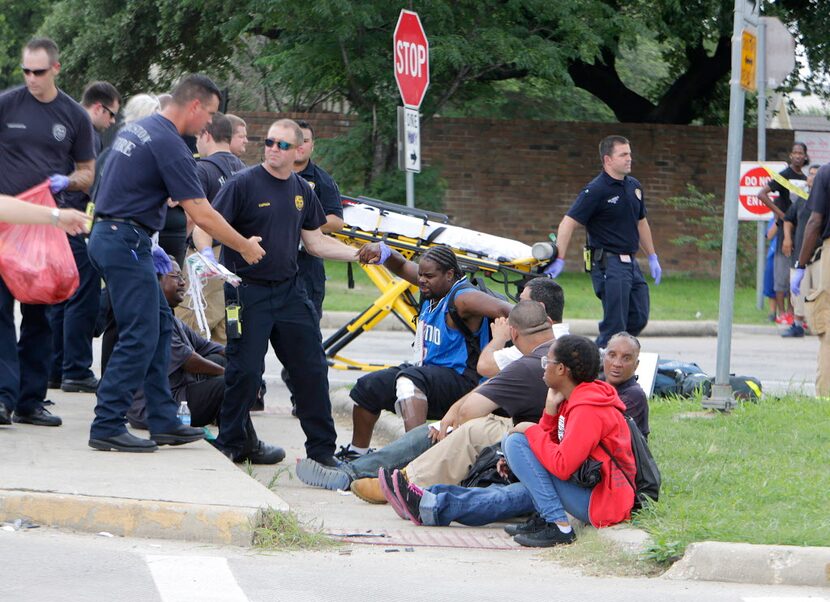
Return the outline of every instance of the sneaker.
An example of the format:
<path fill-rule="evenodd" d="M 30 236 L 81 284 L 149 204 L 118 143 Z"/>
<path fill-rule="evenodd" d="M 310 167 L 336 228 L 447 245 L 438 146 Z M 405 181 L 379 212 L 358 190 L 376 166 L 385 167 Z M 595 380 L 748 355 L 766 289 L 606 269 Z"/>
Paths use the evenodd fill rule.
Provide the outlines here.
<path fill-rule="evenodd" d="M 352 479 L 342 470 L 336 467 L 329 467 L 309 458 L 304 458 L 297 461 L 295 472 L 300 481 L 310 486 L 331 490 L 348 490 Z"/>
<path fill-rule="evenodd" d="M 375 450 L 375 448 L 369 448 L 366 454 L 362 454 L 358 452 L 351 449 L 350 445 L 340 446 L 340 449 L 335 453 L 334 457 L 340 461 L 349 462 L 353 461 L 369 453 L 373 453 Z"/>
<path fill-rule="evenodd" d="M 395 494 L 394 485 L 391 473 L 380 467 L 378 471 L 378 484 L 386 500 L 400 517 L 405 520 L 410 520 L 401 503 Z"/>
<path fill-rule="evenodd" d="M 351 482 L 350 489 L 355 496 L 364 501 L 371 504 L 386 504 L 387 501 L 383 491 L 380 486 L 380 482 L 378 478 L 362 478 Z"/>
<path fill-rule="evenodd" d="M 530 533 L 518 534 L 514 536 L 514 540 L 521 545 L 528 547 L 552 547 L 558 545 L 569 544 L 575 541 L 576 537 L 575 533 L 573 529 L 567 533 L 563 533 L 555 523 L 546 523 L 541 530 Z"/>
<path fill-rule="evenodd" d="M 541 530 L 547 525 L 546 521 L 537 513 L 533 513 L 527 521 L 520 523 L 505 525 L 504 530 L 508 535 L 513 536 L 520 534 L 527 534 L 536 532 Z"/>
<path fill-rule="evenodd" d="M 793 324 L 780 335 L 785 338 L 800 338 L 805 336 L 805 330 L 803 326 L 798 324 Z"/>
<path fill-rule="evenodd" d="M 393 484 L 395 493 L 402 506 L 404 511 L 409 519 L 416 525 L 422 525 L 422 521 L 420 517 L 420 502 L 423 496 L 423 490 L 413 483 L 409 482 L 401 471 L 395 470 L 392 475 Z"/>
<path fill-rule="evenodd" d="M 794 318 L 793 314 L 788 312 L 779 316 L 775 319 L 775 323 L 779 325 L 792 325 L 794 322 Z"/>

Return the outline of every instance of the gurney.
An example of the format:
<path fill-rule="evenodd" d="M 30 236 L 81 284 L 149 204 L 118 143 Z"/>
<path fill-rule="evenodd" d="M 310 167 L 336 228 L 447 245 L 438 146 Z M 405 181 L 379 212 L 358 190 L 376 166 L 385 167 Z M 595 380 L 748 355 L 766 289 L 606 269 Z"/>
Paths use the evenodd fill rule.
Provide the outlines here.
<path fill-rule="evenodd" d="M 457 256 L 460 266 L 468 275 L 472 284 L 515 302 L 524 283 L 537 275 L 538 268 L 547 265 L 547 260 L 538 260 L 533 257 L 530 246 L 517 241 L 451 225 L 447 215 L 403 206 L 365 197 L 352 198 L 343 196 L 344 227 L 332 235 L 347 244 L 358 247 L 366 243 L 382 241 L 408 259 L 414 260 L 432 246 L 441 244 L 449 246 Z M 352 360 L 342 355 L 341 351 L 361 334 L 372 329 L 391 314 L 414 334 L 419 307 L 417 287 L 397 277 L 382 265 L 359 265 L 381 293 L 373 303 L 326 339 L 323 344 L 329 365 L 337 369 L 371 371 L 383 369 L 386 365 Z"/>

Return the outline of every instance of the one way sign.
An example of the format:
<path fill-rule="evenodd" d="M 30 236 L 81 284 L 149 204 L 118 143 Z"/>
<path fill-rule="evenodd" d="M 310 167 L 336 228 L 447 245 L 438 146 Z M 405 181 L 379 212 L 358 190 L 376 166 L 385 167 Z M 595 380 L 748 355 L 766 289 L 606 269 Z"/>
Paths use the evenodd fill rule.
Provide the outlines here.
<path fill-rule="evenodd" d="M 410 107 L 399 107 L 399 169 L 410 172 L 420 173 L 421 169 L 420 124 L 420 119 L 418 110 Z"/>

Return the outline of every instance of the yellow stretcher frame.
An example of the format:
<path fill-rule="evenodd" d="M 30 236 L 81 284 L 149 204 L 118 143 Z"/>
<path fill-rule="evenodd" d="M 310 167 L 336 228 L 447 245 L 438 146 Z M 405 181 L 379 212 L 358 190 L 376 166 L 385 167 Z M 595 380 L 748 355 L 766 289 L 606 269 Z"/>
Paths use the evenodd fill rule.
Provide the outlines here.
<path fill-rule="evenodd" d="M 356 361 L 341 354 L 341 350 L 364 332 L 370 331 L 391 313 L 411 331 L 415 332 L 418 313 L 418 288 L 410 283 L 397 277 L 382 265 L 359 265 L 381 293 L 374 302 L 323 342 L 324 349 L 328 363 L 333 368 L 341 370 L 357 370 L 369 372 L 385 369 L 389 365 Z M 498 284 L 503 285 L 505 297 L 516 301 L 518 290 L 512 292 L 508 289 L 512 284 L 518 289 L 518 284 L 534 276 L 533 269 L 548 262 L 541 262 L 532 257 L 510 260 L 497 261 L 453 248 L 463 270 L 471 275 L 480 271 Z M 436 244 L 425 240 L 392 234 L 365 231 L 354 227 L 347 226 L 332 235 L 350 246 L 359 247 L 366 243 L 384 241 L 389 247 L 398 251 L 406 258 L 411 260 Z M 496 274 L 501 274 L 502 280 L 495 278 Z"/>

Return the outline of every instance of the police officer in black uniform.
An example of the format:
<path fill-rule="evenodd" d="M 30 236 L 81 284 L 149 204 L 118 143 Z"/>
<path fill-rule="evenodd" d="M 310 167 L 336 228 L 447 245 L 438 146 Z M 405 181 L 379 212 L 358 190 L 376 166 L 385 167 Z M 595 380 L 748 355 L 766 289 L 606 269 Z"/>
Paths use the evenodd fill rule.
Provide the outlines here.
<path fill-rule="evenodd" d="M 97 193 L 95 221 L 89 243 L 89 258 L 106 282 L 118 330 L 118 339 L 98 388 L 95 418 L 91 427 L 89 445 L 103 451 L 152 452 L 161 444 L 179 445 L 203 438 L 203 430 L 182 425 L 177 418 L 177 406 L 171 395 L 167 373 L 171 346 L 172 314 L 158 283 L 151 248 L 151 235 L 164 226 L 168 197 L 179 204 L 194 222 L 221 241 L 240 251 L 240 261 L 255 263 L 263 256 L 258 237 L 242 238 L 209 204 L 199 183 L 195 161 L 181 135 L 200 133 L 218 109 L 221 93 L 208 77 L 189 74 L 173 90 L 171 102 L 161 112 L 129 124 L 120 130 L 112 145 L 112 152 Z M 141 439 L 127 432 L 125 415 L 139 386 L 144 388 L 150 439 Z"/>
<path fill-rule="evenodd" d="M 22 62 L 25 84 L 0 95 L 0 194 L 17 195 L 49 179 L 51 192 L 57 194 L 65 190 L 88 192 L 93 181 L 95 157 L 92 123 L 86 111 L 56 86 L 55 79 L 60 70 L 58 47 L 50 38 L 32 39 L 23 49 Z M 19 340 L 15 329 L 14 312 L 15 300 L 4 282 L 0 281 L 0 402 L 6 410 L 0 416 L 0 424 L 7 424 L 11 412 L 15 422 L 44 426 L 60 426 L 61 419 L 44 408 L 51 354 L 51 330 L 45 305 L 21 304 L 22 321 Z"/>
<path fill-rule="evenodd" d="M 559 225 L 557 239 L 558 257 L 545 272 L 554 278 L 561 273 L 571 237 L 577 226 L 582 225 L 587 229 L 590 270 L 595 293 L 602 301 L 603 319 L 599 324 L 599 335 L 595 341 L 603 349 L 612 335 L 624 331 L 637 336 L 647 323 L 649 314 L 649 290 L 634 254 L 641 248 L 647 253 L 651 274 L 656 286 L 660 284 L 662 272 L 655 250 L 644 204 L 642 186 L 638 180 L 630 176 L 632 156 L 629 141 L 622 136 L 608 136 L 600 142 L 599 151 L 604 170 L 583 189 Z"/>
<path fill-rule="evenodd" d="M 308 183 L 293 171 L 296 149 L 303 141 L 303 133 L 295 121 L 284 119 L 275 122 L 268 130 L 264 163 L 239 172 L 227 182 L 215 199 L 214 206 L 240 233 L 261 232 L 266 258 L 257 265 L 247 266 L 232 249 L 223 246 L 222 263 L 241 277 L 242 283 L 236 288 L 226 285 L 225 292 L 228 315 L 227 365 L 225 375 L 226 389 L 219 420 L 220 432 L 214 444 L 234 461 L 271 464 L 281 461 L 285 455 L 284 449 L 258 441 L 249 413 L 261 381 L 263 360 L 269 341 L 291 377 L 297 396 L 297 416 L 306 435 L 306 452 L 309 458 L 330 466 L 335 465 L 336 432 L 331 414 L 326 362 L 316 312 L 297 276 L 297 254 L 300 240 L 310 253 L 320 257 L 343 261 L 358 261 L 357 250 L 322 234 L 321 227 L 327 222 L 322 207 Z M 210 244 L 209 238 L 197 228 L 194 232 L 194 241 L 200 249 Z"/>

